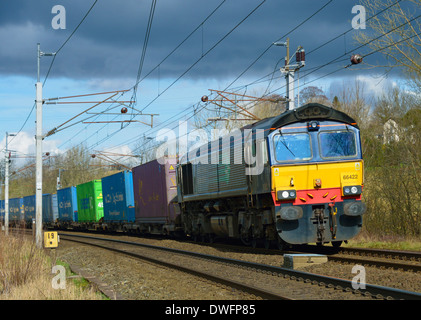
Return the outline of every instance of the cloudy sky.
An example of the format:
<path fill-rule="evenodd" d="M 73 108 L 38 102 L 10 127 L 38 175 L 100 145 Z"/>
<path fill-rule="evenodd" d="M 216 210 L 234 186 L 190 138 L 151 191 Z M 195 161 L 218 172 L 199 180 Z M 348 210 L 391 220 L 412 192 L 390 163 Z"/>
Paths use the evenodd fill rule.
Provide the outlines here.
<path fill-rule="evenodd" d="M 380 76 L 384 70 L 366 70 L 362 68 L 343 69 L 352 53 L 368 53 L 370 48 L 353 51 L 358 45 L 353 38 L 357 30 L 353 30 L 317 50 L 319 46 L 351 29 L 352 9 L 360 1 L 352 0 L 199 0 L 157 0 L 155 8 L 138 89 L 136 109 L 160 115 L 154 118 L 154 129 L 139 123 L 133 123 L 122 129 L 121 124 L 87 124 L 74 122 L 88 118 L 86 114 L 69 123 L 71 126 L 44 140 L 44 151 L 58 153 L 82 142 L 92 150 L 132 151 L 141 136 L 155 137 L 158 130 L 165 127 L 172 128 L 181 120 L 189 118 L 201 97 L 209 93 L 208 89 L 229 90 L 239 89 L 248 94 L 259 95 L 269 88 L 271 92 L 285 95 L 285 81 L 277 71 L 271 82 L 266 76 L 280 67 L 286 52 L 284 47 L 270 46 L 275 41 L 285 41 L 288 36 L 292 53 L 300 44 L 307 52 L 306 65 L 301 71 L 300 86 L 317 85 L 327 92 L 335 87 L 336 83 L 358 79 L 365 82 L 370 90 L 381 92 L 383 87 L 398 82 L 399 75 L 385 79 Z M 75 30 L 95 1 L 69 0 L 1 0 L 0 5 L 0 105 L 0 148 L 4 147 L 6 133 L 21 131 L 9 147 L 27 155 L 34 153 L 35 115 L 34 104 L 37 73 L 37 42 L 43 52 L 58 52 L 51 66 L 52 57 L 41 57 L 41 82 L 45 82 L 43 89 L 44 99 L 127 89 L 128 93 L 114 97 L 123 100 L 130 100 L 137 77 L 152 4 L 152 0 L 98 0 L 81 25 Z M 44 105 L 44 133 L 62 124 L 94 104 Z M 113 115 L 100 115 L 85 121 L 104 121 L 129 119 Z M 110 113 L 119 111 L 121 106 L 108 104 L 93 108 L 90 112 L 102 112 L 109 106 Z M 87 101 L 105 100 L 111 94 L 83 98 Z M 371 55 L 370 64 L 381 63 L 381 55 Z M 337 58 L 340 60 L 316 71 L 309 72 Z M 51 13 L 55 5 L 61 5 L 65 11 Z M 137 116 L 137 120 L 150 122 L 149 116 Z M 338 69 L 342 69 L 328 77 L 318 78 Z M 55 21 L 66 28 L 56 29 Z M 66 20 L 58 20 L 58 13 Z M 47 69 L 52 68 L 46 80 Z"/>

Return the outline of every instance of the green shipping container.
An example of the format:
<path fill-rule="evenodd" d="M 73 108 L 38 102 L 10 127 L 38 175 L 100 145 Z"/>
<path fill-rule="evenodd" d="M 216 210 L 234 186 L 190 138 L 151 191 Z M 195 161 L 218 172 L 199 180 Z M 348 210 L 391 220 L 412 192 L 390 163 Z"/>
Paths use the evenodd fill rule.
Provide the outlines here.
<path fill-rule="evenodd" d="M 77 192 L 78 214 L 78 222 L 98 222 L 104 216 L 103 211 L 103 204 L 102 187 L 101 180 L 95 180 L 76 186 Z"/>

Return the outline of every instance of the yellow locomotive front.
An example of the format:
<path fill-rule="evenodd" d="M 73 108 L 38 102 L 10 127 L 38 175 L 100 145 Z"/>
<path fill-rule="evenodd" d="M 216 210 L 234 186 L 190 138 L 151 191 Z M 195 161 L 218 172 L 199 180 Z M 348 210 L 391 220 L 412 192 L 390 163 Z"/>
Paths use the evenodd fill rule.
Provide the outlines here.
<path fill-rule="evenodd" d="M 343 113 L 321 105 L 315 104 L 304 109 L 306 113 L 296 114 L 297 122 L 288 123 L 278 128 L 272 128 L 272 132 L 268 136 L 268 147 L 270 155 L 271 169 L 271 190 L 275 211 L 276 229 L 281 242 L 292 244 L 332 242 L 333 246 L 338 246 L 345 240 L 352 238 L 360 232 L 362 225 L 362 216 L 366 209 L 365 204 L 360 201 L 364 182 L 364 173 L 359 129 L 355 122 Z"/>

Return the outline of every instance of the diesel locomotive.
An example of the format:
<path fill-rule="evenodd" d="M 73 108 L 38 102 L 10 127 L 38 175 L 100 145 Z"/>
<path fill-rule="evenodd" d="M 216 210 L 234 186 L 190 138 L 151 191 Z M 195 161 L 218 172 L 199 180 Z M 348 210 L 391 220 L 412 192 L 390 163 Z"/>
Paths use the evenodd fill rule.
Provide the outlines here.
<path fill-rule="evenodd" d="M 238 132 L 221 138 L 184 156 L 179 162 L 177 174 L 178 202 L 181 214 L 182 227 L 185 233 L 203 240 L 211 240 L 215 237 L 240 238 L 245 244 L 255 246 L 260 240 L 267 248 L 273 243 L 282 249 L 289 245 L 311 243 L 321 244 L 331 242 L 335 247 L 358 234 L 362 226 L 362 216 L 367 209 L 361 200 L 364 178 L 360 133 L 357 123 L 345 113 L 317 103 L 310 103 L 272 118 L 268 118 L 242 128 Z"/>

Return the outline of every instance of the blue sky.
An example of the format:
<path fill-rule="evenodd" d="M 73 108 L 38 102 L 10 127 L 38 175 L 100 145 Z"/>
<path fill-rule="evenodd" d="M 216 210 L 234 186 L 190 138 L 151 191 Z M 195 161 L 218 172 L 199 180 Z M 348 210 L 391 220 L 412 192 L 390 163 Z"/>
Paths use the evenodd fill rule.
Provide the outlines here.
<path fill-rule="evenodd" d="M 324 8 L 308 21 L 289 34 L 291 51 L 302 45 L 307 52 L 350 29 L 353 16 L 351 9 L 360 1 L 346 0 L 265 0 L 201 0 L 157 0 L 154 17 L 142 71 L 142 77 L 154 70 L 138 85 L 136 109 L 160 115 L 154 118 L 155 129 L 135 122 L 120 131 L 121 124 L 76 124 L 44 140 L 44 151 L 59 153 L 83 142 L 92 150 L 113 150 L 120 153 L 131 152 L 142 135 L 154 137 L 159 129 L 175 125 L 167 119 L 182 120 L 192 116 L 193 108 L 203 95 L 209 94 L 208 89 L 224 89 L 245 70 L 268 48 L 265 54 L 228 89 L 232 89 L 249 84 L 273 71 L 279 60 L 285 56 L 285 48 L 269 46 L 286 34 L 326 4 Z M 0 148 L 4 147 L 6 132 L 17 132 L 24 125 L 21 134 L 11 142 L 10 148 L 21 154 L 33 154 L 35 149 L 35 111 L 31 112 L 35 97 L 37 43 L 41 43 L 41 52 L 56 52 L 75 29 L 94 1 L 70 0 L 53 1 L 3 0 L 0 4 L 0 141 Z M 123 0 L 125 1 L 99 0 L 79 28 L 57 55 L 43 90 L 43 99 L 133 88 L 136 78 L 152 1 Z M 391 74 L 386 80 L 378 76 L 385 70 L 369 70 L 362 68 L 349 68 L 311 83 L 327 91 L 337 88 L 337 84 L 358 79 L 365 82 L 368 89 L 376 93 L 400 80 L 399 74 Z M 358 46 L 353 39 L 354 30 L 309 55 L 301 74 L 340 56 Z M 73 104 L 69 105 L 44 105 L 44 133 L 65 122 L 93 104 Z M 66 29 L 54 29 L 51 22 L 56 15 L 50 11 L 56 4 L 65 7 Z M 343 61 L 321 69 L 300 80 L 302 86 L 350 62 Z M 219 5 L 218 10 L 182 45 L 158 67 L 159 63 Z M 268 81 L 247 87 L 247 93 L 259 94 L 267 90 Z M 41 57 L 41 81 L 44 81 L 52 57 Z M 278 71 L 270 89 L 280 88 L 286 83 Z M 380 54 L 370 56 L 370 64 L 382 63 Z M 106 115 L 98 117 L 98 121 L 124 119 Z M 130 101 L 132 90 L 120 98 Z M 91 112 L 102 112 L 106 107 L 99 106 Z M 137 120 L 150 121 L 148 116 L 138 116 Z M 284 88 L 274 92 L 285 96 Z M 99 99 L 104 96 L 90 97 L 88 101 Z M 370 52 L 368 48 L 363 48 L 360 53 Z M 121 107 L 115 106 L 112 112 L 118 111 Z M 244 19 L 242 23 L 230 33 L 228 33 Z M 76 120 L 86 118 L 86 114 Z M 349 58 L 350 54 L 340 59 Z"/>

